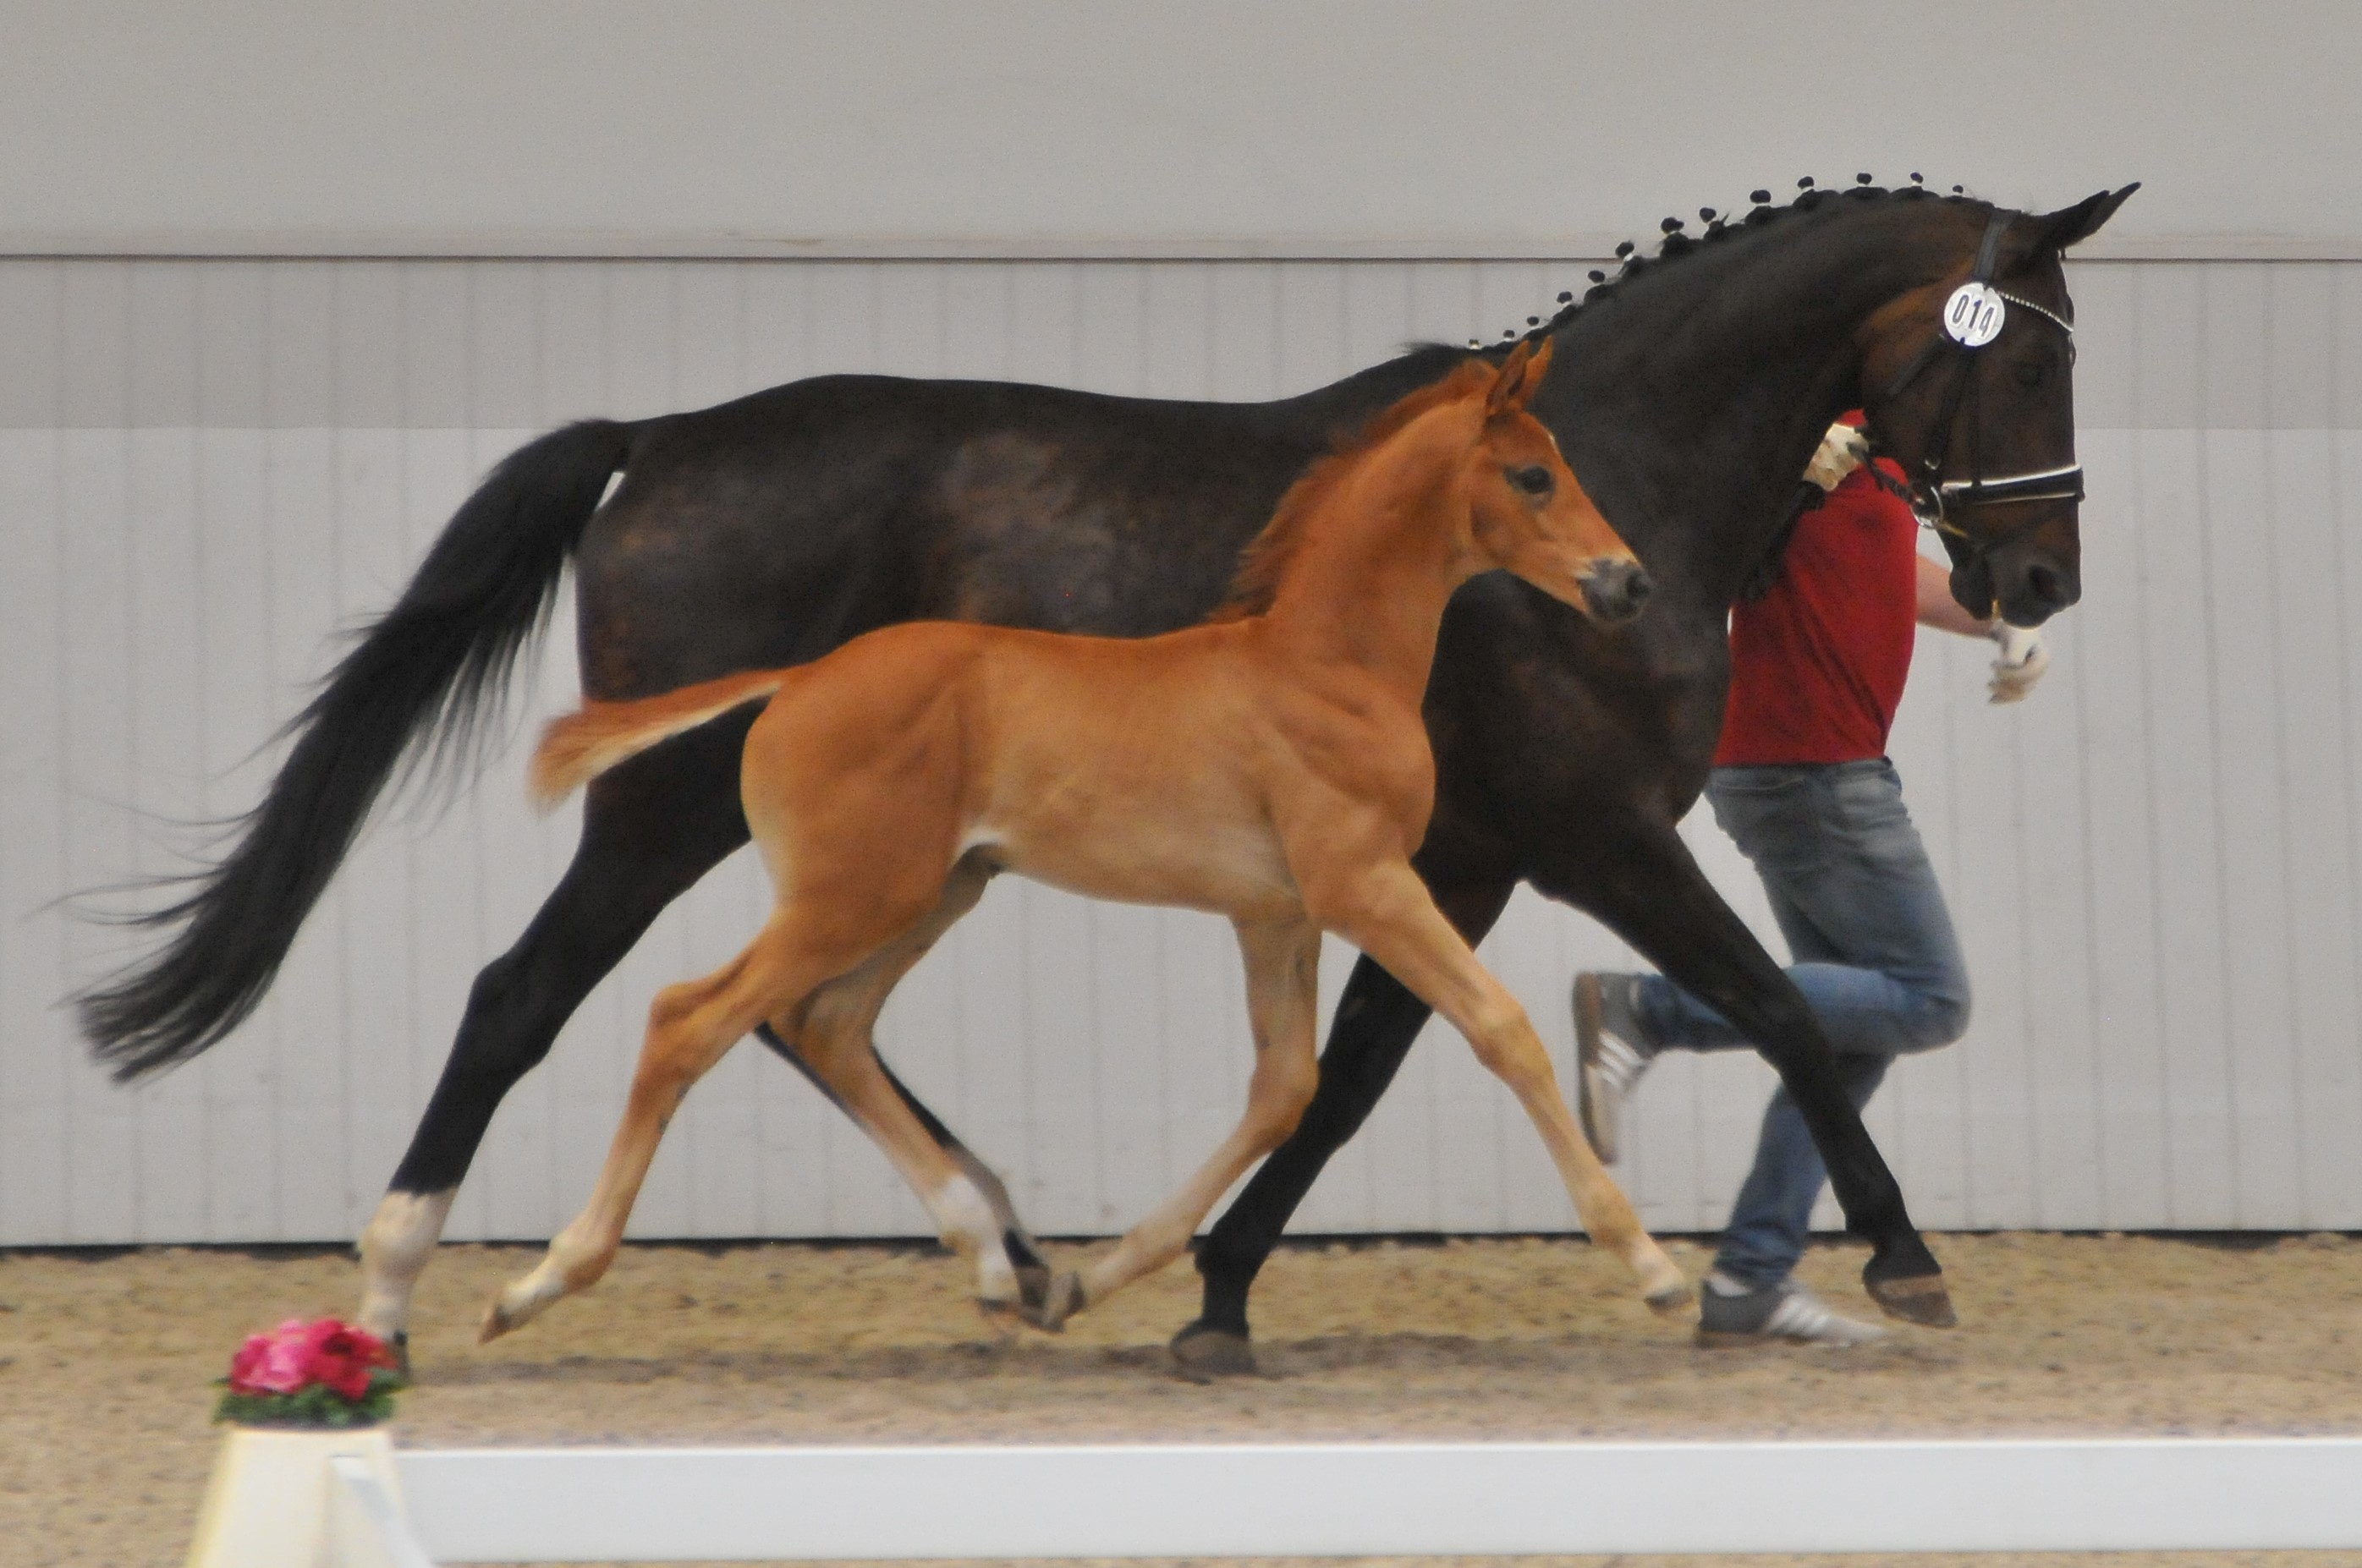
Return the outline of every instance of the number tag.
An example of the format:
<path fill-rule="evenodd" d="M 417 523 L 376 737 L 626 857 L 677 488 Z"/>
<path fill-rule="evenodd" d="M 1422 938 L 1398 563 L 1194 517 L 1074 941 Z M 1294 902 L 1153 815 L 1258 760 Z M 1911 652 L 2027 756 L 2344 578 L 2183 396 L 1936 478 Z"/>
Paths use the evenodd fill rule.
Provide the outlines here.
<path fill-rule="evenodd" d="M 1961 286 L 1951 294 L 1943 312 L 1943 326 L 1949 336 L 1967 348 L 1978 348 L 1991 342 L 2001 331 L 2006 319 L 2006 307 L 1999 292 L 1984 283 L 1970 282 Z"/>

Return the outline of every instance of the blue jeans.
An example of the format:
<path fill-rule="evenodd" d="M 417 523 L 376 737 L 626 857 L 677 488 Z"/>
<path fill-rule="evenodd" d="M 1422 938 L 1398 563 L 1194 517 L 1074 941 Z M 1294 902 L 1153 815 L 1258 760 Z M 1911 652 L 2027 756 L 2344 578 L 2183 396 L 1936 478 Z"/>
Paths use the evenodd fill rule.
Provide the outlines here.
<path fill-rule="evenodd" d="M 1880 759 L 1845 763 L 1717 768 L 1705 787 L 1717 821 L 1755 866 L 1794 961 L 1787 971 L 1812 1007 L 1837 1056 L 1841 1082 L 1857 1111 L 1865 1105 L 1896 1055 L 1948 1045 L 1967 1027 L 1970 996 L 1964 960 L 1931 864 L 1903 802 L 1899 777 L 1890 762 Z M 1755 1288 L 1788 1277 L 1804 1250 L 1811 1211 L 1826 1179 L 1826 1167 L 1784 1086 L 1766 1110 L 1753 1166 L 1737 1199 L 1716 1267 Z M 1731 1049 L 1750 1045 L 1719 1014 L 1658 975 L 1642 978 L 1636 1000 L 1646 1044 L 1659 1048 Z"/>

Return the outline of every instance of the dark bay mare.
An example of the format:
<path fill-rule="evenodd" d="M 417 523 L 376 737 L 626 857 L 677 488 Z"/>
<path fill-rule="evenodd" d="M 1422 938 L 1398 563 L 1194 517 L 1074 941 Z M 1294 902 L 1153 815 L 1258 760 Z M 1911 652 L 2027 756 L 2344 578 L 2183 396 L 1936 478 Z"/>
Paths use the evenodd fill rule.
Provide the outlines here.
<path fill-rule="evenodd" d="M 1971 609 L 2036 625 L 2080 596 L 2068 301 L 2059 255 L 2104 223 L 2132 186 L 2046 215 L 1868 185 L 1801 196 L 1666 242 L 1544 324 L 1556 361 L 1530 406 L 1658 587 L 1647 614 L 1609 630 L 1501 573 L 1468 583 L 1446 615 L 1425 707 L 1439 772 L 1435 810 L 1417 865 L 1444 911 L 1473 942 L 1496 921 L 1518 881 L 1591 913 L 1759 1043 L 1805 1114 L 1851 1231 L 1872 1244 L 1864 1283 L 1890 1314 L 1949 1323 L 1949 1298 L 1891 1174 L 1839 1087 L 1828 1048 L 1800 993 L 1703 876 L 1675 830 L 1704 784 L 1727 692 L 1726 609 L 1791 516 L 1798 476 L 1837 412 L 1866 406 L 1872 437 L 1945 511 L 1955 594 Z M 414 746 L 461 735 L 490 703 L 574 563 L 583 691 L 597 699 L 637 698 L 739 671 L 803 663 L 876 626 L 923 618 L 1134 636 L 1192 625 L 1218 604 L 1279 497 L 1335 439 L 1467 356 L 1422 348 L 1301 396 L 1257 405 L 1158 401 L 1006 384 L 829 376 L 690 414 L 568 426 L 512 454 L 454 517 L 394 607 L 351 649 L 294 724 L 292 750 L 230 852 L 149 921 L 171 933 L 160 949 L 80 998 L 96 1053 L 127 1079 L 195 1056 L 251 1012 L 384 785 Z M 576 858 L 516 945 L 479 974 L 444 1073 L 362 1245 L 365 1325 L 400 1335 L 414 1285 L 496 1105 L 665 905 L 748 839 L 737 795 L 744 716 L 689 731 L 602 776 L 590 790 Z M 1246 1291 L 1297 1201 L 1387 1085 L 1429 1010 L 1366 959 L 1342 995 L 1312 1105 L 1200 1249 L 1206 1308 L 1175 1347 L 1208 1366 L 1246 1361 Z M 2010 302 L 1997 335 L 1971 351 L 1942 322 L 1970 281 L 1991 281 Z M 915 1102 L 912 1107 L 1004 1212 L 1021 1276 L 1046 1280 L 998 1184 Z"/>

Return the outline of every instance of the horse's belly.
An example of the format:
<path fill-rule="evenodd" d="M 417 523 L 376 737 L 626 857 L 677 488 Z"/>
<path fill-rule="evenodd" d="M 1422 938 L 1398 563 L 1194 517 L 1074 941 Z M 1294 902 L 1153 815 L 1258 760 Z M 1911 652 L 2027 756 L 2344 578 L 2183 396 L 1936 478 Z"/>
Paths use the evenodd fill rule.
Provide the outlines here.
<path fill-rule="evenodd" d="M 1279 917 L 1300 910 L 1300 898 L 1278 847 L 1265 830 L 1191 829 L 1186 824 L 1128 825 L 1129 831 L 1087 833 L 1014 824 L 1011 830 L 978 834 L 1010 869 L 1041 882 L 1088 896 L 1122 902 L 1192 908 L 1255 918 Z"/>

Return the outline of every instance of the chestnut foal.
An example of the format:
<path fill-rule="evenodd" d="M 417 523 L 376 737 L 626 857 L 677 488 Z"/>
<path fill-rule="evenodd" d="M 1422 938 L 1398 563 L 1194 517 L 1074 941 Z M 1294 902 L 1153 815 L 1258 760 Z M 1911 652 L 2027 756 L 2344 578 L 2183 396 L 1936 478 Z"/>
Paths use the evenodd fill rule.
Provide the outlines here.
<path fill-rule="evenodd" d="M 486 1340 L 518 1326 L 606 1271 L 665 1125 L 689 1088 L 745 1034 L 767 1020 L 887 1150 L 955 1247 L 977 1258 L 982 1300 L 1047 1329 L 1179 1255 L 1215 1201 L 1293 1128 L 1316 1087 L 1316 974 L 1322 931 L 1343 936 L 1449 1019 L 1520 1099 L 1551 1151 L 1587 1231 L 1633 1268 L 1652 1308 L 1676 1310 L 1690 1292 L 1579 1133 L 1528 1015 L 1439 911 L 1410 865 L 1433 805 L 1434 768 L 1420 709 L 1446 600 L 1463 580 L 1499 566 L 1603 620 L 1634 614 L 1649 583 L 1524 404 L 1547 368 L 1548 345 L 1494 367 L 1476 360 L 1384 412 L 1356 444 L 1315 466 L 1287 494 L 1249 554 L 1231 604 L 1209 624 L 1144 640 L 1099 639 L 945 622 L 892 625 L 800 668 L 738 674 L 641 701 L 592 704 L 551 726 L 534 762 L 534 792 L 546 804 L 660 740 L 769 696 L 744 746 L 742 802 L 778 897 L 765 929 L 734 961 L 657 996 L 626 1110 L 590 1205 L 489 1309 Z M 895 1094 L 867 1040 L 884 995 L 1004 868 L 1091 896 L 1218 911 L 1232 918 L 1245 963 L 1256 1053 L 1245 1117 L 1181 1190 L 1079 1273 L 1018 1282 L 988 1202 Z"/>

